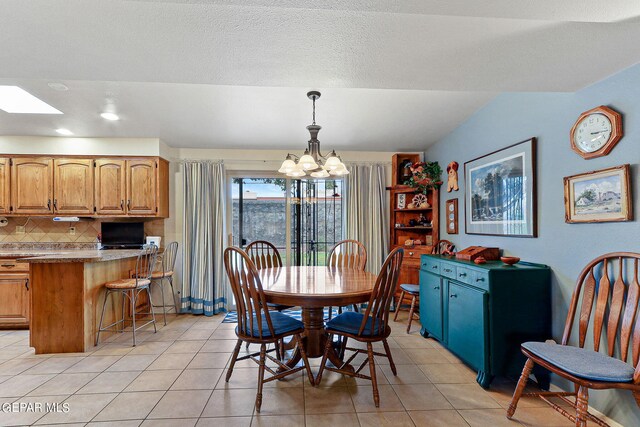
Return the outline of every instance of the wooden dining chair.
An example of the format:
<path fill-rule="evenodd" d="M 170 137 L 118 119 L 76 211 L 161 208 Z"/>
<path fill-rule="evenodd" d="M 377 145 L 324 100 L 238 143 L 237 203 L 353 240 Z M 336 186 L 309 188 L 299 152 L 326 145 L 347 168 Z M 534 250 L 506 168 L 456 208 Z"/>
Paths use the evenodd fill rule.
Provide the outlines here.
<path fill-rule="evenodd" d="M 228 247 L 224 253 L 224 263 L 236 303 L 238 324 L 235 330 L 238 339 L 234 349 L 226 376 L 226 382 L 230 381 L 236 361 L 240 360 L 251 359 L 258 364 L 258 388 L 255 403 L 256 412 L 260 412 L 262 400 L 263 383 L 281 379 L 305 369 L 312 385 L 314 381 L 300 335 L 304 332 L 304 326 L 302 322 L 280 312 L 268 310 L 261 282 L 255 265 L 244 251 L 235 247 Z M 303 366 L 291 368 L 279 360 L 270 356 L 268 352 L 275 351 L 276 347 L 267 351 L 267 345 L 274 344 L 289 336 L 293 337 L 297 345 L 297 349 L 303 362 Z M 238 355 L 243 342 L 260 344 L 260 351 L 240 357 Z M 266 364 L 267 358 L 279 366 L 277 371 Z M 272 374 L 269 378 L 265 378 L 265 370 Z"/>
<path fill-rule="evenodd" d="M 638 311 L 640 288 L 638 269 L 640 253 L 616 252 L 603 255 L 590 262 L 579 275 L 570 304 L 561 344 L 536 342 L 526 342 L 520 347 L 527 359 L 507 412 L 507 418 L 513 418 L 520 396 L 537 396 L 580 427 L 587 426 L 587 419 L 601 426 L 609 426 L 588 412 L 589 389 L 627 389 L 632 391 L 636 402 L 640 407 L 640 318 Z M 529 376 L 536 364 L 574 383 L 574 392 L 545 392 L 523 393 Z M 575 408 L 575 416 L 557 404 L 550 401 L 550 397 L 557 397 Z M 569 343 L 573 331 L 578 333 L 576 345 Z M 591 340 L 586 337 L 592 329 L 593 335 Z M 626 362 L 631 354 L 632 365 Z M 578 311 L 577 325 L 573 322 Z M 575 397 L 575 401 L 569 400 L 569 396 Z"/>
<path fill-rule="evenodd" d="M 270 242 L 262 240 L 257 240 L 246 246 L 245 251 L 258 270 L 269 268 L 278 268 L 283 266 L 282 260 L 278 249 Z M 271 303 L 266 304 L 270 310 L 276 310 L 280 312 L 286 309 L 294 308 L 293 306 Z M 280 360 L 284 355 L 284 342 L 280 341 L 277 345 L 277 356 Z M 246 344 L 247 350 L 249 347 L 249 341 Z"/>
<path fill-rule="evenodd" d="M 443 254 L 450 246 L 454 248 L 456 246 L 451 242 L 447 240 L 443 239 L 442 240 L 438 240 L 432 247 L 431 254 Z"/>
<path fill-rule="evenodd" d="M 367 252 L 365 246 L 357 240 L 348 239 L 339 242 L 331 248 L 327 256 L 326 263 L 326 267 L 337 268 L 350 268 L 364 271 L 366 266 L 367 258 Z M 328 320 L 330 320 L 333 316 L 333 307 L 329 306 Z M 353 304 L 354 311 L 358 311 L 358 306 Z M 338 313 L 342 314 L 342 307 L 338 307 Z"/>
<path fill-rule="evenodd" d="M 372 381 L 374 403 L 377 408 L 380 402 L 377 384 L 374 356 L 387 356 L 393 374 L 397 375 L 396 369 L 387 340 L 392 329 L 388 326 L 390 307 L 396 286 L 403 257 L 404 249 L 399 247 L 393 250 L 386 259 L 379 273 L 366 309 L 364 313 L 352 312 L 345 312 L 328 321 L 325 328 L 328 335 L 329 335 L 315 384 L 320 385 L 323 371 L 327 370 L 359 378 L 367 379 Z M 330 351 L 334 351 L 333 344 L 333 336 L 339 336 L 342 347 L 340 351 L 341 355 L 347 350 L 355 352 L 340 366 L 336 367 L 327 366 L 327 359 Z M 345 369 L 357 355 L 366 352 L 367 357 L 356 370 L 350 369 Z M 366 343 L 367 349 L 346 347 L 349 338 Z M 385 353 L 373 352 L 373 342 L 383 342 Z M 370 371 L 370 376 L 359 374 L 368 363 Z"/>

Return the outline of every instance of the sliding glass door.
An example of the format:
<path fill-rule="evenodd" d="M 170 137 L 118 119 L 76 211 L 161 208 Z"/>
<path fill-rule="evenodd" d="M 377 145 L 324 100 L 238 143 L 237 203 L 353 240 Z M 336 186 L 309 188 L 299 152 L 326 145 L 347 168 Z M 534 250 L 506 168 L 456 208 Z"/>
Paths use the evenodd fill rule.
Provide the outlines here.
<path fill-rule="evenodd" d="M 254 240 L 266 240 L 274 244 L 280 252 L 286 265 L 324 265 L 327 253 L 334 244 L 343 238 L 343 202 L 342 195 L 343 185 L 342 180 L 299 180 L 276 178 L 246 177 L 234 177 L 232 181 L 232 243 L 243 248 Z"/>

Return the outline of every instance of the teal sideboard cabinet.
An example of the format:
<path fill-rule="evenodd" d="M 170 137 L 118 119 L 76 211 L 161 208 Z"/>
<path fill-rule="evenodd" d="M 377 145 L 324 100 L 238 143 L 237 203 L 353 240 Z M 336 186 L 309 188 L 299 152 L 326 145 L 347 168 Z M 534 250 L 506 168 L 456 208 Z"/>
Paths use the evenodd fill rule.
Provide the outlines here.
<path fill-rule="evenodd" d="M 435 338 L 472 368 L 478 371 L 477 382 L 484 388 L 488 388 L 495 375 L 518 377 L 526 360 L 520 350 L 520 344 L 526 341 L 543 341 L 551 337 L 550 270 L 548 266 L 521 262 L 513 266 L 508 266 L 499 261 L 491 261 L 481 265 L 441 255 L 422 255 L 420 275 L 420 318 L 422 325 L 421 336 Z M 547 372 L 535 372 L 540 386 L 548 389 L 549 377 Z"/>

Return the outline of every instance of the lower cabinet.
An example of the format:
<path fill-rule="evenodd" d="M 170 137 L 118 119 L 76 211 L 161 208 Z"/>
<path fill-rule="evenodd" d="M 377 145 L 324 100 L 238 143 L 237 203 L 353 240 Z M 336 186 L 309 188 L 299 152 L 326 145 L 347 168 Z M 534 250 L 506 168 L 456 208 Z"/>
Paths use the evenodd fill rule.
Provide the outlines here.
<path fill-rule="evenodd" d="M 20 264 L 15 262 L 15 260 L 0 260 L 0 329 L 20 329 L 29 327 L 30 317 L 30 303 L 29 280 L 28 264 Z"/>
<path fill-rule="evenodd" d="M 434 337 L 465 363 L 478 372 L 477 381 L 483 388 L 488 388 L 495 375 L 517 378 L 526 360 L 519 349 L 522 342 L 529 341 L 543 341 L 550 338 L 551 327 L 550 270 L 547 266 L 522 262 L 512 267 L 496 261 L 480 265 L 439 255 L 423 255 L 421 261 L 420 284 L 420 319 L 423 327 L 421 332 L 424 337 Z M 548 387 L 548 373 L 542 372 L 536 376 L 541 386 Z"/>

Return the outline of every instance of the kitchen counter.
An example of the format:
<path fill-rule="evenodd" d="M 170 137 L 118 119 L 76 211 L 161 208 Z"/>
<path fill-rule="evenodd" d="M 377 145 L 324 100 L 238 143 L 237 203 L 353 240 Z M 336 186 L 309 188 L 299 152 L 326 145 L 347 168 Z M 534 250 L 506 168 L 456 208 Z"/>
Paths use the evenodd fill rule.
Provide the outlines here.
<path fill-rule="evenodd" d="M 140 250 L 81 250 L 68 249 L 54 250 L 25 250 L 16 249 L 12 250 L 0 250 L 0 258 L 20 258 L 18 262 L 28 263 L 32 264 L 39 263 L 86 263 L 103 262 L 123 259 L 135 257 L 140 253 Z"/>
<path fill-rule="evenodd" d="M 29 291 L 31 300 L 30 327 L 30 345 L 35 348 L 36 354 L 79 352 L 93 351 L 99 320 L 99 316 L 105 296 L 104 283 L 130 277 L 135 272 L 136 260 L 140 250 L 98 250 L 94 247 L 39 247 L 34 245 L 22 247 L 0 247 L 0 258 L 16 258 L 17 262 L 29 265 Z M 109 324 L 121 316 L 123 296 L 114 294 L 113 298 L 109 298 L 105 311 L 105 324 Z M 106 332 L 100 336 L 106 338 L 112 333 Z"/>

